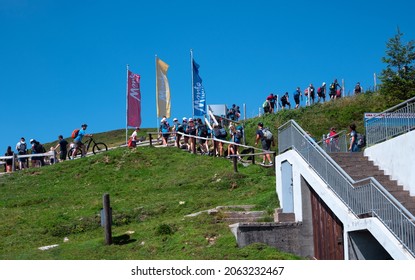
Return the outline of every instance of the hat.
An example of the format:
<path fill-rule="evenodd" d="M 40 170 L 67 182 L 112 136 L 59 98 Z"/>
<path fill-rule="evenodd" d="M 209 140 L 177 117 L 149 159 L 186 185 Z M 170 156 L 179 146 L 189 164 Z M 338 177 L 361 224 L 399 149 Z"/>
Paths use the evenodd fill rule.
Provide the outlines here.
<path fill-rule="evenodd" d="M 261 122 L 259 122 L 258 125 L 259 126 L 263 127 L 263 123 Z"/>
<path fill-rule="evenodd" d="M 81 127 L 87 127 L 87 124 L 82 124 Z"/>
<path fill-rule="evenodd" d="M 189 118 L 189 122 L 193 122 L 193 119 L 191 118 Z"/>
<path fill-rule="evenodd" d="M 183 121 L 187 121 L 187 118 L 185 117 L 182 118 Z"/>
<path fill-rule="evenodd" d="M 161 122 L 167 121 L 166 120 L 166 118 L 164 116 L 161 120 Z"/>
<path fill-rule="evenodd" d="M 322 86 L 327 85 L 325 84 L 327 83 L 323 82 Z"/>
<path fill-rule="evenodd" d="M 34 142 L 34 139 L 30 139 L 29 143 L 30 141 L 30 143 Z"/>
<path fill-rule="evenodd" d="M 178 119 L 176 118 L 174 118 L 173 121 L 178 121 Z"/>

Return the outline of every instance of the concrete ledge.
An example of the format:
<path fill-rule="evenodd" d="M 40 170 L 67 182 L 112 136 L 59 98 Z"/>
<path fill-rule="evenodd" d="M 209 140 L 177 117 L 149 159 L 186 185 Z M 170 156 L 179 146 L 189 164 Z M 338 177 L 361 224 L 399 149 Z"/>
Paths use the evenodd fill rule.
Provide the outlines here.
<path fill-rule="evenodd" d="M 277 222 L 286 223 L 293 222 L 291 223 L 295 222 L 295 213 L 283 213 L 281 208 L 277 208 L 279 209 L 275 209 L 274 217 L 274 221 Z"/>
<path fill-rule="evenodd" d="M 291 253 L 297 255 L 302 256 L 300 234 L 302 223 L 293 222 L 285 223 L 274 223 L 241 223 L 230 225 L 230 229 L 236 238 L 237 243 L 239 247 L 244 247 L 253 243 L 263 243 L 282 251 Z"/>

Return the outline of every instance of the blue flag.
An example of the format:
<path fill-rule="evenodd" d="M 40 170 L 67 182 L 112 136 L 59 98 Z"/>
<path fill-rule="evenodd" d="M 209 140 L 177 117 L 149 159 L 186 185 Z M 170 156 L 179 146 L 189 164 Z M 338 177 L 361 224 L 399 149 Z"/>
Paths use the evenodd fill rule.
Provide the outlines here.
<path fill-rule="evenodd" d="M 200 66 L 196 63 L 194 59 L 192 60 L 193 76 L 193 115 L 196 116 L 202 116 L 206 114 L 206 97 L 204 88 L 202 84 L 202 80 L 200 76 L 199 75 L 199 68 Z"/>

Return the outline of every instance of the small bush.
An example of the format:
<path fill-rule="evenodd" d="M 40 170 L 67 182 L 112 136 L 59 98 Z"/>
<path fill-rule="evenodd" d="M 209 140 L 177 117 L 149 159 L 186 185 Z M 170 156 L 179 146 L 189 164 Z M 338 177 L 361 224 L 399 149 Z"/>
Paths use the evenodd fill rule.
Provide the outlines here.
<path fill-rule="evenodd" d="M 156 231 L 158 235 L 172 235 L 174 232 L 173 228 L 170 225 L 166 224 L 162 224 L 158 226 Z"/>

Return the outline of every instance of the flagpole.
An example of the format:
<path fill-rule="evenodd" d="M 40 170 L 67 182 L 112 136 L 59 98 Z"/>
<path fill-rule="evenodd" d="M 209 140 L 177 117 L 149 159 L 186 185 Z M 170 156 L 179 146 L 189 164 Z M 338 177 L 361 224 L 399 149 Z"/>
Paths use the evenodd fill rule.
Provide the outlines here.
<path fill-rule="evenodd" d="M 193 87 L 194 83 L 193 70 L 193 51 L 194 50 L 190 49 L 190 57 L 191 73 L 191 88 L 192 104 L 192 118 L 194 118 L 194 94 L 193 90 L 194 91 Z"/>
<path fill-rule="evenodd" d="M 157 84 L 158 74 L 157 57 L 157 53 L 155 56 L 155 64 L 156 68 L 155 66 L 156 76 L 155 75 L 156 79 L 155 78 L 156 85 L 156 127 L 157 130 L 158 126 L 158 105 L 159 107 L 158 102 L 158 88 Z"/>
<path fill-rule="evenodd" d="M 126 129 L 125 133 L 126 141 L 126 146 L 128 143 L 128 78 L 129 66 L 127 63 L 126 68 Z"/>
<path fill-rule="evenodd" d="M 342 81 L 342 93 L 341 93 L 344 98 L 346 96 L 345 91 L 345 83 L 343 78 Z"/>

